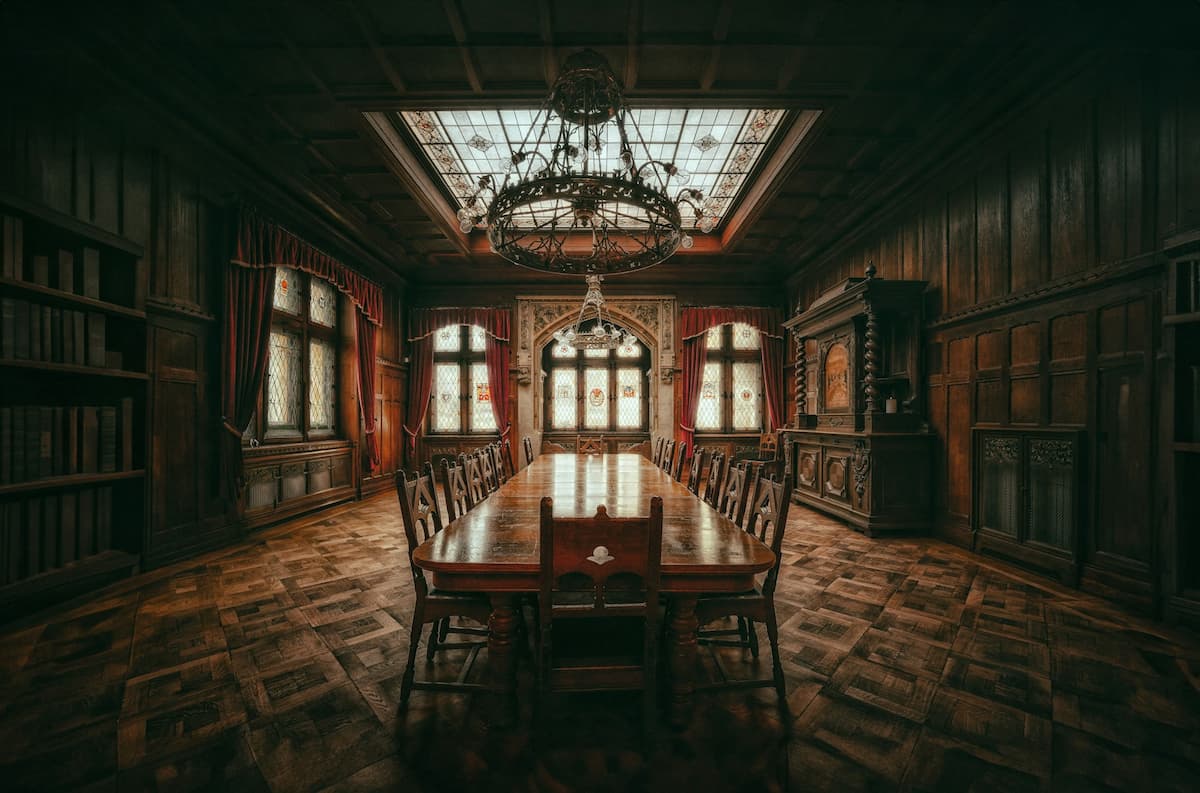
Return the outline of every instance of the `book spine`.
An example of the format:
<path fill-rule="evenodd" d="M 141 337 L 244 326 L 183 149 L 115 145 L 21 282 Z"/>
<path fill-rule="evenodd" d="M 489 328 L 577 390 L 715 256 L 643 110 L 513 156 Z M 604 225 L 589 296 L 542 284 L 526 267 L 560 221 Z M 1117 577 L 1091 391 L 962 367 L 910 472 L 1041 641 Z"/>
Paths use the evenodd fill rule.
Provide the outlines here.
<path fill-rule="evenodd" d="M 22 406 L 12 407 L 12 429 L 11 452 L 12 483 L 24 482 L 26 478 L 25 462 L 25 410 Z"/>
<path fill-rule="evenodd" d="M 133 429 L 133 397 L 123 397 L 120 403 L 121 459 L 121 471 L 130 471 L 134 469 Z"/>
<path fill-rule="evenodd" d="M 54 362 L 64 362 L 63 351 L 63 323 L 62 321 L 63 311 L 55 306 L 49 309 L 50 315 L 50 336 L 51 340 L 50 349 L 50 360 Z"/>
<path fill-rule="evenodd" d="M 87 317 L 88 345 L 87 365 L 95 367 L 104 367 L 106 363 L 105 315 L 97 312 L 88 312 Z"/>
<path fill-rule="evenodd" d="M 81 414 L 81 472 L 86 474 L 98 472 L 98 464 L 99 460 L 98 449 L 99 437 L 97 408 L 93 406 L 84 406 L 80 408 Z"/>
<path fill-rule="evenodd" d="M 83 311 L 72 311 L 74 317 L 73 324 L 74 340 L 73 344 L 74 350 L 74 363 L 81 366 L 86 364 L 87 356 L 86 327 L 85 318 Z"/>
<path fill-rule="evenodd" d="M 49 261 L 47 256 L 39 255 L 32 256 L 32 282 L 40 286 L 49 287 Z"/>
<path fill-rule="evenodd" d="M 100 299 L 100 258 L 98 249 L 90 248 L 84 248 L 82 252 L 83 264 L 83 293 L 85 297 Z"/>
<path fill-rule="evenodd" d="M 77 498 L 76 493 L 67 491 L 59 496 L 59 540 L 60 558 L 62 565 L 75 561 L 80 558 L 78 553 L 76 528 L 77 516 Z"/>
<path fill-rule="evenodd" d="M 0 298 L 0 358 L 7 359 L 15 359 L 16 339 L 15 330 L 16 310 L 15 301 L 11 298 Z"/>
<path fill-rule="evenodd" d="M 34 361 L 38 361 L 42 360 L 41 317 L 40 305 L 29 303 L 27 310 L 27 322 L 29 330 L 29 351 L 28 358 Z"/>
<path fill-rule="evenodd" d="M 112 508 L 112 486 L 97 488 L 96 530 L 98 551 L 108 550 L 112 548 L 112 527 L 113 523 Z"/>
<path fill-rule="evenodd" d="M 58 497 L 52 495 L 41 498 L 43 515 L 42 522 L 42 570 L 49 570 L 59 566 L 60 562 L 59 554 Z"/>
<path fill-rule="evenodd" d="M 42 351 L 41 360 L 46 361 L 52 360 L 52 346 L 53 342 L 52 323 L 52 311 L 50 306 L 40 306 L 41 335 Z"/>
<path fill-rule="evenodd" d="M 63 414 L 64 408 L 56 406 L 50 409 L 52 413 L 52 422 L 50 434 L 51 438 L 51 455 L 52 475 L 60 476 L 66 473 L 65 467 L 64 454 Z"/>
<path fill-rule="evenodd" d="M 100 458 L 99 463 L 101 473 L 116 472 L 116 464 L 117 412 L 115 407 L 106 406 L 99 409 Z"/>
<path fill-rule="evenodd" d="M 5 406 L 0 408 L 0 485 L 13 483 L 12 474 L 12 408 Z"/>
<path fill-rule="evenodd" d="M 54 427 L 54 410 L 50 407 L 39 407 L 38 412 L 39 429 L 38 434 L 38 478 L 48 478 L 54 475 L 53 461 Z"/>
<path fill-rule="evenodd" d="M 24 552 L 23 529 L 21 505 L 19 501 L 14 500 L 6 504 L 0 504 L 0 509 L 5 509 L 8 516 L 7 527 L 9 552 L 8 556 L 9 580 L 14 581 L 21 579 L 23 565 L 25 561 Z"/>
<path fill-rule="evenodd" d="M 14 328 L 13 332 L 14 346 L 13 359 L 28 360 L 31 356 L 30 319 L 30 305 L 26 300 L 13 299 L 13 306 Z"/>
<path fill-rule="evenodd" d="M 65 472 L 70 475 L 79 473 L 79 408 L 72 406 L 64 409 L 65 425 L 64 429 L 65 445 Z"/>
<path fill-rule="evenodd" d="M 95 512 L 96 508 L 95 489 L 87 488 L 79 492 L 77 511 L 78 539 L 78 552 L 81 558 L 88 556 L 96 552 L 95 545 Z"/>
<path fill-rule="evenodd" d="M 27 575 L 32 576 L 42 571 L 40 550 L 41 546 L 41 531 L 40 527 L 42 511 L 39 499 L 30 499 L 25 502 L 25 517 L 26 569 Z"/>
<path fill-rule="evenodd" d="M 40 460 L 41 438 L 40 409 L 36 407 L 25 407 L 25 464 L 26 480 L 34 480 L 40 476 Z"/>
<path fill-rule="evenodd" d="M 59 250 L 58 255 L 57 289 L 66 292 L 74 292 L 74 257 L 71 251 Z"/>
<path fill-rule="evenodd" d="M 74 363 L 75 355 L 74 340 L 75 342 L 74 325 L 75 310 L 65 309 L 61 313 L 61 330 L 62 350 L 61 361 L 68 364 Z"/>

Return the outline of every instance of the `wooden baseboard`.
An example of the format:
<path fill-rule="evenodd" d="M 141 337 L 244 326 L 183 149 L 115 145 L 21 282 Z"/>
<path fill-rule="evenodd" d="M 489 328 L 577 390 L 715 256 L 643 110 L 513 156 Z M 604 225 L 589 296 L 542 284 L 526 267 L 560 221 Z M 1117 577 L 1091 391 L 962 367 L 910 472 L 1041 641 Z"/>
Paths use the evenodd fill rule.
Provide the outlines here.
<path fill-rule="evenodd" d="M 0 623 L 6 623 L 130 576 L 138 570 L 140 559 L 138 555 L 112 549 L 0 588 Z"/>

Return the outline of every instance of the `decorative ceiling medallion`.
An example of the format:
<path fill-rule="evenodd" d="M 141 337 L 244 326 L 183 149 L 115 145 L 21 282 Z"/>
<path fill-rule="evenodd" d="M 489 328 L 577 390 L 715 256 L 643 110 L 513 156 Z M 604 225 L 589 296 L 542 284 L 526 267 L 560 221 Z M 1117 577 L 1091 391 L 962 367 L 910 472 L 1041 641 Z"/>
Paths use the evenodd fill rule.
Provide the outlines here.
<path fill-rule="evenodd" d="M 694 141 L 694 146 L 702 152 L 706 152 L 718 145 L 720 141 L 710 134 L 705 134 L 704 136 Z"/>
<path fill-rule="evenodd" d="M 492 141 L 477 134 L 475 134 L 467 141 L 468 145 L 484 153 L 494 145 Z"/>

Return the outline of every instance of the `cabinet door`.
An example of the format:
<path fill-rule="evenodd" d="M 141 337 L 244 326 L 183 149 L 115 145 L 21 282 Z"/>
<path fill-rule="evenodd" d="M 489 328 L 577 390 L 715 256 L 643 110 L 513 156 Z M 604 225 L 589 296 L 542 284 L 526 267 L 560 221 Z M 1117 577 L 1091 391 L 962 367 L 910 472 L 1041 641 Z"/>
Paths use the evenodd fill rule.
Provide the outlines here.
<path fill-rule="evenodd" d="M 980 436 L 978 453 L 979 467 L 977 483 L 978 493 L 978 528 L 1007 536 L 1017 540 L 1021 539 L 1021 511 L 1022 494 L 1021 471 L 1021 441 L 1017 436 L 984 434 Z"/>
<path fill-rule="evenodd" d="M 1028 505 L 1027 539 L 1068 551 L 1074 551 L 1077 502 L 1076 484 L 1079 455 L 1075 443 L 1069 440 L 1031 437 L 1028 441 Z"/>
<path fill-rule="evenodd" d="M 827 447 L 822 449 L 823 471 L 823 479 L 822 494 L 826 499 L 849 503 L 849 489 L 851 470 L 850 451 L 842 448 L 831 448 Z"/>
<path fill-rule="evenodd" d="M 815 493 L 819 493 L 821 489 L 821 452 L 819 447 L 796 444 L 796 472 L 795 481 L 796 487 L 805 490 Z"/>
<path fill-rule="evenodd" d="M 1098 392 L 1096 534 L 1091 543 L 1092 551 L 1145 563 L 1149 561 L 1151 536 L 1149 493 L 1151 489 L 1149 470 L 1151 429 L 1149 421 L 1145 379 L 1138 369 L 1102 370 L 1098 377 Z"/>

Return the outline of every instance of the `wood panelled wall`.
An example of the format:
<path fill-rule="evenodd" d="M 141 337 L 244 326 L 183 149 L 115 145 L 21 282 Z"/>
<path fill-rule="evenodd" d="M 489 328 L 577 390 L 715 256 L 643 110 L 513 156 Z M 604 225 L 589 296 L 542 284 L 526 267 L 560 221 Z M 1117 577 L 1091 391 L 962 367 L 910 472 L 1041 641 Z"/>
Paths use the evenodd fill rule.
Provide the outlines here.
<path fill-rule="evenodd" d="M 217 441 L 220 436 L 220 377 L 218 364 L 223 273 L 229 256 L 233 193 L 254 202 L 254 185 L 232 183 L 208 162 L 206 152 L 177 139 L 163 142 L 143 107 L 111 96 L 103 85 L 84 86 L 78 73 L 61 92 L 47 89 L 10 103 L 0 118 L 0 190 L 72 215 L 145 246 L 139 283 L 145 295 L 148 317 L 149 426 L 148 507 L 142 554 L 142 566 L 153 566 L 223 544 L 242 532 L 235 508 L 221 493 Z M 383 466 L 372 481 L 387 482 L 399 463 L 404 370 L 400 367 L 401 296 L 396 290 L 386 291 L 387 324 L 378 334 L 379 371 L 376 398 Z M 339 395 L 348 415 L 358 416 L 354 378 L 347 378 Z M 346 435 L 361 444 L 360 423 L 347 420 Z M 303 235 L 305 225 L 296 222 L 294 229 Z M 44 97 L 55 97 L 55 104 L 46 106 Z"/>
<path fill-rule="evenodd" d="M 1156 474 L 1157 383 L 1155 353 L 1160 344 L 1163 237 L 1200 224 L 1200 95 L 1194 84 L 1200 61 L 1195 54 L 1106 55 L 1007 127 L 969 145 L 909 196 L 897 201 L 851 241 L 800 271 L 792 282 L 802 307 L 843 278 L 860 275 L 870 260 L 884 277 L 928 280 L 926 311 L 929 421 L 937 436 L 935 467 L 937 522 L 947 538 L 969 547 L 972 541 L 972 428 L 992 426 L 1086 428 L 1088 464 L 1081 545 L 1082 586 L 1149 608 L 1154 606 L 1161 566 L 1158 551 L 1168 489 Z"/>

